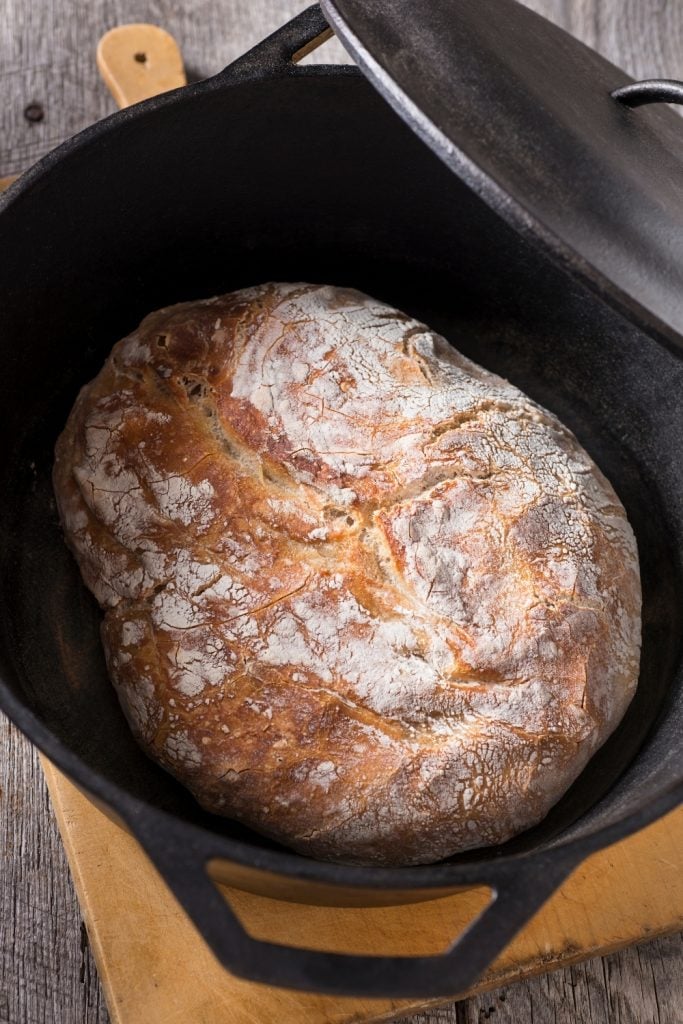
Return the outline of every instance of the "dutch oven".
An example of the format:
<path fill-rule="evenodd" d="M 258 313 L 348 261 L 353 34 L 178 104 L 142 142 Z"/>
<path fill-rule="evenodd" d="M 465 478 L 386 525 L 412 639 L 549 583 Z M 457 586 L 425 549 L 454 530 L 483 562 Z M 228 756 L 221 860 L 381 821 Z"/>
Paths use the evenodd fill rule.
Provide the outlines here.
<path fill-rule="evenodd" d="M 135 836 L 223 964 L 246 979 L 328 993 L 402 997 L 451 995 L 469 986 L 571 871 L 588 855 L 646 825 L 678 804 L 683 796 L 683 675 L 679 650 L 683 607 L 683 123 L 669 107 L 638 104 L 681 97 L 676 83 L 636 84 L 597 54 L 512 0 L 327 0 L 298 17 L 217 76 L 115 113 L 41 159 L 0 201 L 1 484 L 0 489 L 0 705 L 33 742 L 103 808 Z M 80 386 L 95 375 L 112 345 L 152 309 L 273 279 L 318 281 L 359 288 L 422 319 L 471 358 L 510 380 L 566 422 L 614 485 L 634 527 L 641 559 L 644 639 L 639 689 L 624 721 L 541 825 L 501 847 L 470 852 L 433 865 L 396 869 L 342 866 L 297 856 L 235 823 L 203 813 L 184 789 L 140 752 L 129 733 L 106 673 L 99 637 L 99 614 L 61 537 L 50 481 L 54 443 Z M 289 948 L 247 936 L 213 881 L 300 902 L 373 906 L 431 899 L 470 886 L 491 886 L 493 901 L 443 956 L 362 956 Z M 330 22 L 362 67 L 304 65 L 293 62 L 327 31 Z"/>

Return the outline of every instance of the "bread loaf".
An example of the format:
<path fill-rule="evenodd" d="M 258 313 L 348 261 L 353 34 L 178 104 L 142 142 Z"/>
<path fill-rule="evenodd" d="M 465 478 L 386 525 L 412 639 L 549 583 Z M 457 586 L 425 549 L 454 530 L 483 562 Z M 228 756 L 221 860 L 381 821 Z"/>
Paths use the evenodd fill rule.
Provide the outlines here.
<path fill-rule="evenodd" d="M 54 484 L 65 537 L 104 612 L 102 634 L 108 669 L 131 728 L 146 753 L 184 783 L 207 810 L 238 820 L 304 854 L 340 862 L 383 865 L 426 864 L 470 848 L 500 843 L 543 818 L 619 722 L 636 688 L 640 643 L 640 588 L 636 543 L 622 506 L 609 482 L 562 423 L 513 386 L 463 357 L 425 325 L 357 291 L 309 284 L 273 283 L 158 310 L 115 347 L 99 375 L 81 391 L 57 445 Z"/>

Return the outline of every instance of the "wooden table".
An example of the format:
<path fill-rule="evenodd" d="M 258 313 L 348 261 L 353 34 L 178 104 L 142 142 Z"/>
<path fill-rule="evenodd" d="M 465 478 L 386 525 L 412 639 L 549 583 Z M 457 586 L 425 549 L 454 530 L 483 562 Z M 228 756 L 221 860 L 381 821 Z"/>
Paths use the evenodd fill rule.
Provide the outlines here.
<path fill-rule="evenodd" d="M 65 0 L 4 0 L 0 22 L 0 177 L 21 171 L 65 138 L 113 110 L 115 104 L 97 78 L 93 51 L 100 35 L 116 23 L 144 20 L 164 25 L 179 39 L 191 80 L 215 72 L 306 4 L 305 0 L 90 0 L 86 3 Z M 106 1024 L 108 1017 L 35 751 L 9 722 L 0 716 L 0 1024 Z M 674 935 L 413 1018 L 412 1024 L 640 1024 L 683 1024 L 683 934 Z M 683 77 L 683 0 L 527 0 L 530 6 L 563 25 L 637 77 Z M 326 44 L 326 60 L 344 56 L 336 41 Z"/>

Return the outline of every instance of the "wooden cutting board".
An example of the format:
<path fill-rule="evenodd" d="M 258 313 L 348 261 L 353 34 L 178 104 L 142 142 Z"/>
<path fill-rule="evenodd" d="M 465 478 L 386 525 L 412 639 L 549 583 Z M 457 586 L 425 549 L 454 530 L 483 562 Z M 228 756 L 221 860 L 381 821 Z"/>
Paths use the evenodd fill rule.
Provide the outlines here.
<path fill-rule="evenodd" d="M 324 1024 L 356 1024 L 379 1021 L 440 1004 L 445 1000 L 375 1000 L 321 996 L 277 989 L 235 978 L 219 965 L 136 843 L 89 802 L 52 764 L 43 758 L 43 766 L 113 1024 Z M 594 855 L 581 865 L 491 967 L 476 989 L 452 995 L 467 996 L 668 932 L 683 929 L 683 806 L 634 836 Z M 369 909 L 325 908 L 287 904 L 225 888 L 224 894 L 249 931 L 261 938 L 342 951 L 412 954 L 442 951 L 475 915 L 486 896 L 480 889 L 409 907 Z"/>

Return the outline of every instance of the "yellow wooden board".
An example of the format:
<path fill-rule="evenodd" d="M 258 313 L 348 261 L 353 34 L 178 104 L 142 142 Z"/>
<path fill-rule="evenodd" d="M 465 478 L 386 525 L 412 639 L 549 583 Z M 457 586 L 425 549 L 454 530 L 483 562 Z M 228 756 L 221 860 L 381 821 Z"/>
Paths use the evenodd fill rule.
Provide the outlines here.
<path fill-rule="evenodd" d="M 143 22 L 117 26 L 101 37 L 97 50 L 97 63 L 101 76 L 120 108 L 187 84 L 181 52 L 175 39 L 161 27 Z"/>
<path fill-rule="evenodd" d="M 382 1020 L 446 1001 L 339 998 L 292 992 L 237 979 L 219 965 L 136 843 L 89 802 L 55 767 L 43 758 L 43 766 L 93 950 L 114 1024 L 289 1024 L 347 1024 Z M 470 995 L 683 927 L 683 807 L 642 831 L 595 855 L 580 866 L 492 966 L 475 990 L 452 995 Z M 476 914 L 486 896 L 480 889 L 417 905 L 374 909 L 305 907 L 225 889 L 226 898 L 252 935 L 291 943 L 345 951 L 417 954 L 443 950 Z"/>

